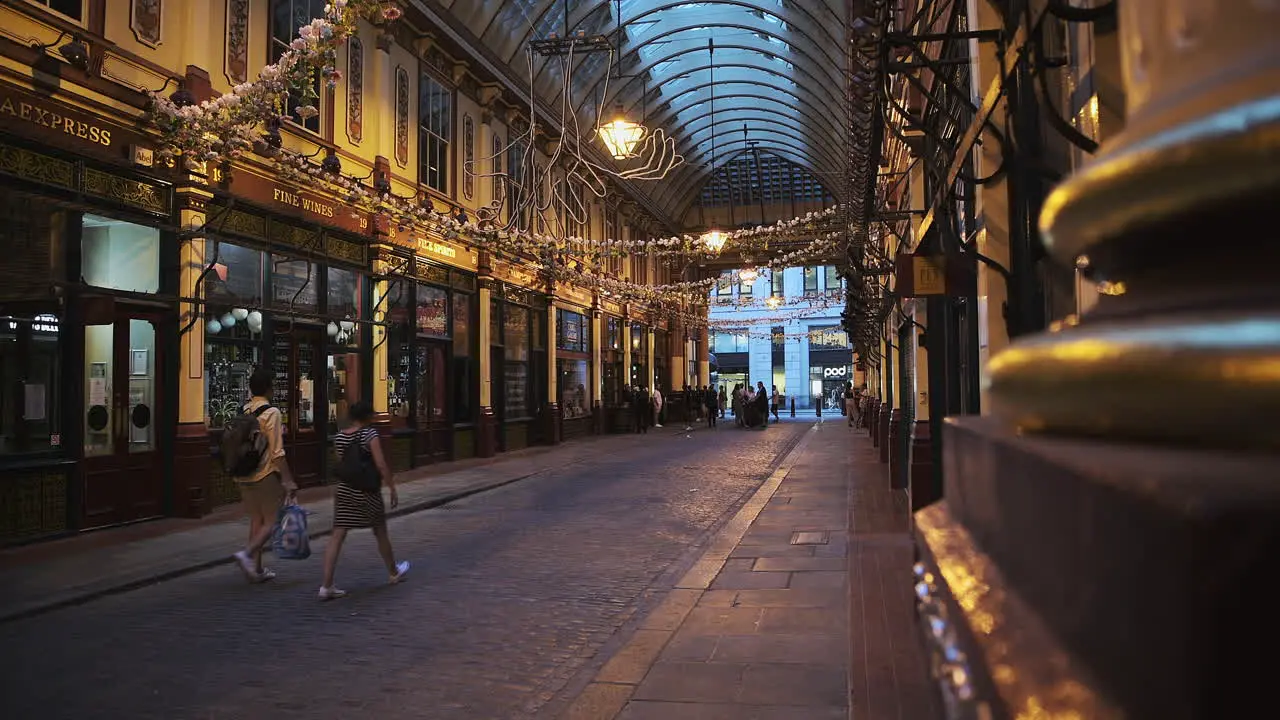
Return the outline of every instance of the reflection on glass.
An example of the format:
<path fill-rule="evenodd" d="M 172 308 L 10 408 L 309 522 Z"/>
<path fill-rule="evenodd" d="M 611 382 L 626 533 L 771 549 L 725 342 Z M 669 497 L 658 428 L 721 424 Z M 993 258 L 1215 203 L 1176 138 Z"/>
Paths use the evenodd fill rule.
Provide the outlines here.
<path fill-rule="evenodd" d="M 445 355 L 445 346 L 436 343 L 418 347 L 417 410 L 416 420 L 422 425 L 446 421 L 446 409 L 445 405 L 448 394 L 447 369 Z"/>
<path fill-rule="evenodd" d="M 508 304 L 505 308 L 505 316 L 503 320 L 503 340 L 505 348 L 505 356 L 508 361 L 528 361 L 530 331 L 529 326 L 529 311 L 524 307 Z"/>
<path fill-rule="evenodd" d="M 327 271 L 328 286 L 327 291 L 327 311 L 329 315 L 337 317 L 348 317 L 354 319 L 358 317 L 359 303 L 359 286 L 358 275 L 353 271 L 340 268 L 329 267 Z"/>
<path fill-rule="evenodd" d="M 557 359 L 557 367 L 559 400 L 564 419 L 574 419 L 589 416 L 591 412 L 591 399 L 588 387 L 590 383 L 590 363 L 585 360 L 577 360 Z"/>
<path fill-rule="evenodd" d="M 274 307 L 302 312 L 318 312 L 318 268 L 313 264 L 304 260 L 294 260 L 278 255 L 271 255 L 271 302 Z"/>
<path fill-rule="evenodd" d="M 217 246 L 217 263 L 213 271 L 204 277 L 203 288 L 206 299 L 224 301 L 227 306 L 258 307 L 261 303 L 262 273 L 262 255 L 260 251 L 220 241 Z M 205 244 L 211 254 L 213 247 L 212 240 Z"/>
<path fill-rule="evenodd" d="M 448 294 L 445 290 L 425 285 L 419 285 L 417 289 L 416 325 L 418 333 L 438 337 L 448 337 L 449 333 L 448 312 Z"/>
<path fill-rule="evenodd" d="M 115 432 L 113 412 L 114 325 L 91 325 L 85 327 L 84 339 L 85 343 L 85 429 L 84 452 L 85 457 L 108 455 L 114 451 L 113 440 Z"/>
<path fill-rule="evenodd" d="M 335 434 L 346 424 L 350 405 L 359 399 L 359 353 L 349 352 L 334 351 L 327 355 L 327 369 L 328 433 Z"/>
<path fill-rule="evenodd" d="M 81 248 L 81 273 L 86 283 L 98 287 L 144 293 L 153 293 L 159 290 L 159 261 L 160 233 L 158 229 L 89 214 L 83 216 Z"/>
<path fill-rule="evenodd" d="M 471 296 L 463 293 L 455 293 L 453 300 L 453 323 L 454 351 L 455 357 L 467 357 L 471 356 L 472 334 L 472 327 Z"/>
<path fill-rule="evenodd" d="M 223 428 L 228 426 L 251 397 L 248 380 L 259 361 L 259 351 L 257 345 L 246 343 L 210 342 L 206 344 L 205 361 L 205 387 L 207 404 L 206 423 L 211 428 Z"/>
<path fill-rule="evenodd" d="M 60 388 L 59 321 L 57 316 L 49 313 L 22 312 L 20 316 L 0 313 L 0 454 L 43 451 L 55 448 L 53 435 L 60 433 Z"/>
<path fill-rule="evenodd" d="M 155 450 L 155 415 L 156 411 L 155 396 L 155 328 L 149 320 L 129 319 L 129 386 L 125 421 L 128 427 L 128 448 L 131 453 Z"/>

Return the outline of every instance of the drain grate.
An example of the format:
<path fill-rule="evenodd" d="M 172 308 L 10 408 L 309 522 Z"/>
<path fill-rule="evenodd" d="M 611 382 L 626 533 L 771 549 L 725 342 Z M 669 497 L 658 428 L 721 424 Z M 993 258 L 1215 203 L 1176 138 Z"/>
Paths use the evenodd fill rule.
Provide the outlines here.
<path fill-rule="evenodd" d="M 829 543 L 829 532 L 824 531 L 820 532 L 797 532 L 793 533 L 790 544 L 795 545 L 824 545 Z"/>

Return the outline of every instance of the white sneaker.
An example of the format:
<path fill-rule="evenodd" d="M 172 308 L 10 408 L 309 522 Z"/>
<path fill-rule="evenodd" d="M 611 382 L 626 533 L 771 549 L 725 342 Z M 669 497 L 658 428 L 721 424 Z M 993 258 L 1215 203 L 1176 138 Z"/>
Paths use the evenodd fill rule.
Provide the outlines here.
<path fill-rule="evenodd" d="M 657 424 L 656 426 L 655 424 L 655 428 L 661 428 L 665 427 L 661 424 Z"/>
<path fill-rule="evenodd" d="M 273 580 L 277 577 L 275 573 L 272 570 L 264 568 L 262 572 L 258 574 L 254 580 L 255 583 L 261 583 Z"/>
<path fill-rule="evenodd" d="M 396 584 L 401 581 L 410 569 L 410 563 L 407 561 L 402 561 L 396 564 L 396 573 L 390 577 L 389 584 Z"/>
<path fill-rule="evenodd" d="M 344 591 L 335 587 L 322 587 L 319 588 L 318 595 L 319 600 L 326 601 L 340 598 L 348 594 Z"/>
<path fill-rule="evenodd" d="M 256 569 L 253 559 L 249 557 L 247 553 L 242 550 L 234 553 L 233 558 L 246 578 L 250 582 L 258 582 L 259 575 Z"/>

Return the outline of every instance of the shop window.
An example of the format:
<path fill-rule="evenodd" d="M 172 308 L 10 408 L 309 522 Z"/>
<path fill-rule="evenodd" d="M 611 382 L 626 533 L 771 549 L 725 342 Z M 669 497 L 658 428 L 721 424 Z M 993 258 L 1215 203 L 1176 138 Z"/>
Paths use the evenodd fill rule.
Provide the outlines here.
<path fill-rule="evenodd" d="M 621 327 L 620 320 L 616 318 L 608 318 L 606 325 L 607 331 L 607 349 L 616 351 L 621 349 Z"/>
<path fill-rule="evenodd" d="M 410 361 L 413 335 L 410 326 L 411 309 L 413 305 L 410 284 L 402 280 L 390 283 L 387 289 L 387 296 L 383 304 L 385 310 L 388 380 L 387 384 L 388 402 L 388 412 L 402 422 L 406 422 L 410 412 Z"/>
<path fill-rule="evenodd" d="M 840 290 L 842 286 L 842 279 L 836 266 L 824 266 L 824 290 L 830 293 Z"/>
<path fill-rule="evenodd" d="M 302 26 L 309 25 L 313 19 L 325 17 L 324 10 L 327 0 L 272 0 L 270 23 L 270 61 L 275 62 L 286 52 Z M 318 71 L 304 89 L 290 92 L 285 113 L 292 121 L 310 131 L 319 133 L 321 128 L 320 112 L 324 106 L 320 98 L 321 80 Z M 316 109 L 316 114 L 301 119 L 295 112 L 297 108 L 306 104 Z"/>
<path fill-rule="evenodd" d="M 819 283 L 817 268 L 812 266 L 803 267 L 803 281 L 804 293 L 807 295 L 815 294 L 819 291 L 818 281 Z"/>
<path fill-rule="evenodd" d="M 425 71 L 420 73 L 419 90 L 419 183 L 443 193 L 449 193 L 449 150 L 451 138 L 452 92 Z"/>
<path fill-rule="evenodd" d="M 85 0 L 34 0 L 34 2 L 77 22 L 82 22 L 84 18 L 84 10 Z"/>
<path fill-rule="evenodd" d="M 770 270 L 770 296 L 782 297 L 784 293 L 783 279 L 784 275 L 783 269 Z"/>
<path fill-rule="evenodd" d="M 590 361 L 575 359 L 557 359 L 557 366 L 559 401 L 564 419 L 575 419 L 589 416 L 591 412 L 590 375 Z"/>
<path fill-rule="evenodd" d="M 452 409 L 454 422 L 461 423 L 473 422 L 474 417 L 472 399 L 476 376 L 475 362 L 472 349 L 474 341 L 472 329 L 473 317 L 473 296 L 463 293 L 455 293 L 453 297 L 453 398 Z"/>
<path fill-rule="evenodd" d="M 89 214 L 84 214 L 81 247 L 81 274 L 87 284 L 97 287 L 143 293 L 156 293 L 159 288 L 159 263 L 160 233 L 158 229 Z"/>
<path fill-rule="evenodd" d="M 838 325 L 811 327 L 808 332 L 810 350 L 841 350 L 850 348 L 847 333 Z"/>
<path fill-rule="evenodd" d="M 271 307 L 292 312 L 315 314 L 319 312 L 318 295 L 318 266 L 306 260 L 297 260 L 278 255 L 270 255 Z"/>
<path fill-rule="evenodd" d="M 503 320 L 504 366 L 505 414 L 506 419 L 512 419 L 528 417 L 530 412 L 528 395 L 530 374 L 529 369 L 529 311 L 524 307 L 506 304 Z"/>
<path fill-rule="evenodd" d="M 360 298 L 359 294 L 359 277 L 356 272 L 340 268 L 330 267 L 327 271 L 327 314 L 332 317 L 339 317 L 355 319 L 359 317 Z"/>
<path fill-rule="evenodd" d="M 591 351 L 590 338 L 590 321 L 581 314 L 565 310 L 557 310 L 558 323 L 557 328 L 557 347 L 562 350 L 576 352 L 587 353 Z"/>
<path fill-rule="evenodd" d="M 442 289 L 424 285 L 419 285 L 417 289 L 416 316 L 415 324 L 418 333 L 434 337 L 449 337 L 448 298 L 448 292 Z"/>
<path fill-rule="evenodd" d="M 60 320 L 49 308 L 29 306 L 0 307 L 0 455 L 38 452 L 56 449 L 60 442 L 61 425 L 60 342 Z"/>
<path fill-rule="evenodd" d="M 345 336 L 340 333 L 336 338 L 331 337 L 331 343 L 326 360 L 328 416 L 328 432 L 332 434 L 336 433 L 346 424 L 350 405 L 360 399 L 360 354 L 358 344 L 358 332 Z M 348 340 L 345 344 L 340 341 L 344 339 Z"/>
<path fill-rule="evenodd" d="M 712 352 L 717 353 L 730 353 L 747 352 L 749 345 L 749 336 L 746 330 L 735 330 L 713 333 L 711 334 Z"/>
<path fill-rule="evenodd" d="M 469 200 L 473 198 L 475 179 L 475 131 L 473 118 L 468 113 L 464 118 L 464 141 L 463 192 L 464 197 Z"/>

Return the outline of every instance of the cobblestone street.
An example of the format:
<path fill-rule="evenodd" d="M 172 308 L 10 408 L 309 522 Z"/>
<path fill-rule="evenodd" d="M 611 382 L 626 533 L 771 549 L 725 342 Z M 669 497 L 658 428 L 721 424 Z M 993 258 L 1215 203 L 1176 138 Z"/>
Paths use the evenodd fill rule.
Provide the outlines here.
<path fill-rule="evenodd" d="M 610 641 L 627 622 L 660 602 L 678 575 L 696 559 L 709 534 L 769 476 L 773 465 L 811 424 L 797 421 L 771 426 L 766 433 L 737 431 L 729 427 L 686 435 L 652 435 L 618 450 L 432 510 L 391 520 L 391 532 L 398 556 L 415 564 L 406 584 L 388 588 L 368 532 L 350 537 L 338 570 L 338 584 L 352 595 L 324 604 L 315 598 L 325 540 L 318 541 L 308 562 L 273 562 L 280 578 L 264 586 L 249 586 L 227 566 L 0 626 L 0 694 L 4 718 L 352 718 L 519 718 L 564 705 L 569 679 L 606 661 Z"/>

